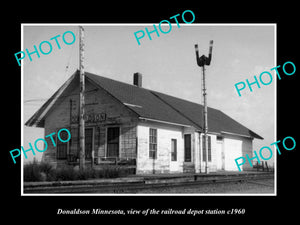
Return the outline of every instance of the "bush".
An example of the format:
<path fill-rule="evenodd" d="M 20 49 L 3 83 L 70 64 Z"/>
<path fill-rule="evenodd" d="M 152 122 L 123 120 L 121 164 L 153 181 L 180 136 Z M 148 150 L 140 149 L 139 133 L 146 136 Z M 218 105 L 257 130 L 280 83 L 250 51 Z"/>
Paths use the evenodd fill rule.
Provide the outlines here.
<path fill-rule="evenodd" d="M 118 167 L 114 166 L 112 166 L 106 165 L 108 166 L 103 166 L 100 170 L 96 171 L 98 172 L 96 173 L 98 178 L 114 178 L 118 177 L 119 173 L 118 171 Z"/>
<path fill-rule="evenodd" d="M 24 165 L 23 171 L 24 173 L 24 181 L 43 181 L 47 180 L 48 176 L 54 171 L 52 166 L 48 163 L 42 162 L 44 163 L 38 163 L 35 159 L 34 161 Z"/>
<path fill-rule="evenodd" d="M 104 166 L 103 165 L 101 169 L 97 171 L 97 177 L 100 178 L 112 178 L 123 177 L 127 176 L 131 174 L 135 174 L 135 168 L 126 167 L 122 166 L 108 165 Z"/>
<path fill-rule="evenodd" d="M 32 162 L 28 164 L 24 165 L 23 171 L 24 177 L 24 181 L 41 181 L 42 179 L 40 172 L 39 164 L 35 161 Z"/>
<path fill-rule="evenodd" d="M 97 175 L 95 170 L 91 168 L 87 168 L 83 171 L 77 171 L 77 179 L 80 180 L 84 180 L 92 178 L 97 178 Z"/>
<path fill-rule="evenodd" d="M 66 167 L 59 168 L 55 170 L 53 174 L 52 175 L 51 173 L 52 177 L 51 179 L 57 181 L 71 180 L 75 180 L 77 179 L 76 172 L 73 168 L 73 167 L 66 166 Z"/>
<path fill-rule="evenodd" d="M 52 165 L 48 163 L 44 162 L 41 162 L 39 165 L 39 167 L 41 171 L 42 172 L 43 172 L 47 175 L 51 173 L 54 170 Z"/>

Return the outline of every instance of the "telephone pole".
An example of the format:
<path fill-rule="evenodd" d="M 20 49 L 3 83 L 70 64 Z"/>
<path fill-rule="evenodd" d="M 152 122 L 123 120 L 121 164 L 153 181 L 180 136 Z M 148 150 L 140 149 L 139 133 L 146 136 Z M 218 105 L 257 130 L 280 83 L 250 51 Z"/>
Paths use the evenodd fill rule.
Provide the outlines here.
<path fill-rule="evenodd" d="M 79 157 L 80 155 L 79 164 L 80 170 L 84 170 L 85 168 L 85 129 L 84 112 L 85 100 L 84 95 L 85 89 L 85 85 L 84 64 L 84 30 L 82 26 L 79 26 L 79 63 L 80 83 L 80 100 L 79 108 L 80 112 L 79 125 L 80 148 L 80 150 Z"/>
<path fill-rule="evenodd" d="M 206 96 L 207 96 L 206 92 L 205 73 L 205 65 L 209 66 L 211 61 L 212 55 L 212 48 L 213 42 L 211 39 L 210 44 L 209 53 L 209 57 L 207 57 L 204 55 L 203 54 L 200 58 L 199 56 L 198 47 L 197 43 L 195 46 L 196 55 L 197 65 L 200 67 L 202 67 L 202 79 L 203 101 L 204 107 L 203 111 L 204 129 L 204 137 L 203 135 L 204 140 L 203 151 L 205 151 L 205 173 L 207 174 L 209 173 L 208 158 L 208 137 L 207 135 L 208 131 L 207 112 L 207 100 Z"/>

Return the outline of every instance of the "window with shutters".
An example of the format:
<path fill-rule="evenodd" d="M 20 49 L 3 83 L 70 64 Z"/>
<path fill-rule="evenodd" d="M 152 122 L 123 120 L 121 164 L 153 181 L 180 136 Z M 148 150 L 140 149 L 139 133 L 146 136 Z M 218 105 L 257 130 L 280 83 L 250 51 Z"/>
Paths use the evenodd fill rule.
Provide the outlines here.
<path fill-rule="evenodd" d="M 154 159 L 158 158 L 157 157 L 157 129 L 150 128 L 149 131 L 149 158 Z"/>

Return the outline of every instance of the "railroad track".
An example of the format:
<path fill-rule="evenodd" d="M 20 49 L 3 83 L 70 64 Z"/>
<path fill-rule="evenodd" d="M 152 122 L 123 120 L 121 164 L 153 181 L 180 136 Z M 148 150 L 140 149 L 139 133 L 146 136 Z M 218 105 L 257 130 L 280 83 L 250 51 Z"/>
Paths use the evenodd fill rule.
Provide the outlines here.
<path fill-rule="evenodd" d="M 239 176 L 235 175 L 229 176 L 199 176 L 197 175 L 186 178 L 182 177 L 181 178 L 155 179 L 147 179 L 136 181 L 128 182 L 110 183 L 102 184 L 104 183 L 99 183 L 68 185 L 52 185 L 40 187 L 24 187 L 24 193 L 62 193 L 60 194 L 69 193 L 73 193 L 71 194 L 80 193 L 106 193 L 110 194 L 117 193 L 121 194 L 124 193 L 134 193 L 138 191 L 150 189 L 169 188 L 189 186 L 194 186 L 204 184 L 228 183 L 241 182 L 251 182 L 255 183 L 254 181 L 274 178 L 273 174 L 263 174 L 259 175 L 255 174 L 253 175 Z"/>

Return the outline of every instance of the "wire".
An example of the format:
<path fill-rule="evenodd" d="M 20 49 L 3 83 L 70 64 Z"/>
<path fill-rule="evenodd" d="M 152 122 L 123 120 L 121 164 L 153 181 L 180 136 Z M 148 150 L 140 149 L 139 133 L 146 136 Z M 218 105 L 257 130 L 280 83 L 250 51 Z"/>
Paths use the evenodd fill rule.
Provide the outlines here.
<path fill-rule="evenodd" d="M 45 101 L 49 99 L 43 98 L 39 99 L 32 99 L 24 100 L 24 103 L 27 103 L 41 101 Z"/>
<path fill-rule="evenodd" d="M 51 97 L 47 98 L 42 98 L 30 99 L 24 100 L 24 103 L 36 102 L 41 101 L 46 101 L 50 99 Z M 79 93 L 75 93 L 77 94 L 60 95 L 60 97 L 66 97 L 75 96 L 79 96 Z M 96 92 L 98 89 L 99 88 L 96 88 L 92 89 L 84 92 L 87 93 Z"/>

